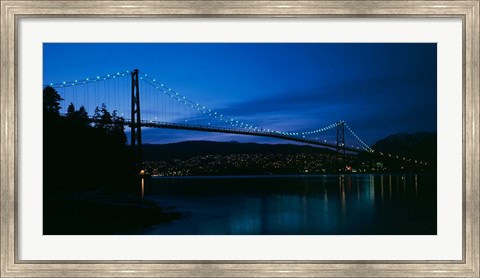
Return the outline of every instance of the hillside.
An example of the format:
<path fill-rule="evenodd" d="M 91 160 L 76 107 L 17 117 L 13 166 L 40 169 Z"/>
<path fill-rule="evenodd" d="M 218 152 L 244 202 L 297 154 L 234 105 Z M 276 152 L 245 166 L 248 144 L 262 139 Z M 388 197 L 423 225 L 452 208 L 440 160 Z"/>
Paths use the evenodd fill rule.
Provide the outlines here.
<path fill-rule="evenodd" d="M 389 136 L 376 142 L 372 147 L 375 151 L 405 156 L 435 163 L 437 155 L 437 133 L 419 132 L 417 133 L 402 133 Z"/>
<path fill-rule="evenodd" d="M 271 153 L 283 154 L 306 153 L 334 153 L 334 151 L 324 148 L 314 147 L 307 145 L 283 144 L 267 144 L 249 143 L 227 142 L 197 141 L 187 141 L 178 143 L 164 144 L 160 145 L 154 144 L 143 144 L 143 159 L 147 161 L 181 159 L 187 159 L 195 156 L 212 155 L 235 154 Z"/>

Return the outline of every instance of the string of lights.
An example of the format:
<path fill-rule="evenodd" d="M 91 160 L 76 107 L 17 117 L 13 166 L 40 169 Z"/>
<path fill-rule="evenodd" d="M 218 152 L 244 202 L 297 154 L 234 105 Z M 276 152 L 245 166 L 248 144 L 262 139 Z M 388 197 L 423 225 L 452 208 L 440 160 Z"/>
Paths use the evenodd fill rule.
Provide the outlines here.
<path fill-rule="evenodd" d="M 189 99 L 178 92 L 169 87 L 164 84 L 159 82 L 154 78 L 143 72 L 139 71 L 141 75 L 140 79 L 146 81 L 146 83 L 154 87 L 158 90 L 176 100 L 186 105 L 195 110 L 221 122 L 225 123 L 233 127 L 238 127 L 242 128 L 246 130 L 251 130 L 260 132 L 275 133 L 283 134 L 282 132 L 258 127 L 226 116 Z M 283 135 L 287 135 L 286 133 Z"/>
<path fill-rule="evenodd" d="M 325 127 L 310 131 L 300 132 L 301 135 L 308 135 L 320 133 L 325 131 L 329 130 L 338 126 L 338 123 L 334 123 Z"/>
<path fill-rule="evenodd" d="M 118 72 L 110 74 L 102 75 L 100 75 L 79 80 L 59 82 L 57 83 L 51 83 L 44 85 L 44 87 L 51 86 L 49 87 L 58 88 L 62 88 L 76 86 L 81 85 L 98 82 L 99 81 L 103 81 L 112 79 L 121 78 L 127 76 L 129 76 L 130 72 L 131 71 L 121 71 L 123 72 Z"/>
<path fill-rule="evenodd" d="M 343 122 L 348 131 L 357 139 L 364 148 L 367 151 L 372 153 L 375 151 L 371 148 L 358 136 L 357 135 L 345 122 Z"/>

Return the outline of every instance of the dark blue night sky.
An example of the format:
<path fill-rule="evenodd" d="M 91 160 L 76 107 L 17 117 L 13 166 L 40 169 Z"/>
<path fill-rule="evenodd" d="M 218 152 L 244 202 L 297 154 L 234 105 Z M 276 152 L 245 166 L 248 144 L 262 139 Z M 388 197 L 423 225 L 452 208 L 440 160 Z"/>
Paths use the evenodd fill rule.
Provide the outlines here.
<path fill-rule="evenodd" d="M 44 83 L 67 81 L 136 68 L 156 78 L 189 98 L 224 114 L 264 127 L 287 131 L 310 130 L 322 127 L 343 119 L 362 138 L 370 145 L 388 135 L 401 132 L 436 131 L 437 53 L 436 44 L 336 43 L 214 43 L 99 44 L 87 43 L 68 44 L 62 43 L 44 43 Z M 143 137 L 149 144 L 193 139 L 226 140 L 268 142 L 275 141 L 251 137 L 175 131 L 167 135 L 164 129 L 146 129 Z"/>

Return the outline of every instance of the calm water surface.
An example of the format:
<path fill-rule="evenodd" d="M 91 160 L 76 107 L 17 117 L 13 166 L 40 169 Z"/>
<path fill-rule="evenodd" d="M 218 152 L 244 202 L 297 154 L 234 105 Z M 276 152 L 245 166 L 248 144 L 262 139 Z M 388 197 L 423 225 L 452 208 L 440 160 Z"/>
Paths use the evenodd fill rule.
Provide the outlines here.
<path fill-rule="evenodd" d="M 155 177 L 144 181 L 144 198 L 153 200 L 164 206 L 170 206 L 176 211 L 183 212 L 186 216 L 170 224 L 154 227 L 142 232 L 147 234 L 224 235 L 275 235 L 372 234 L 436 234 L 436 175 L 331 175 L 309 176 L 263 176 L 219 177 L 177 177 L 173 178 Z"/>

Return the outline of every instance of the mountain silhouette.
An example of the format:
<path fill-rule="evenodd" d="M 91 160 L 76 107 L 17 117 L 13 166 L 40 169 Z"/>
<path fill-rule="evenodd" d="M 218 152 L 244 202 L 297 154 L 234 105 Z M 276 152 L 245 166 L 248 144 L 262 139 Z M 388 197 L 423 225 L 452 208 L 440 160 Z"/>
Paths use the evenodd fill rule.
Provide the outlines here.
<path fill-rule="evenodd" d="M 239 143 L 234 141 L 228 142 L 200 141 L 187 141 L 183 142 L 166 144 L 143 144 L 143 159 L 147 161 L 181 159 L 187 159 L 196 156 L 208 155 L 239 154 L 268 153 L 280 153 L 284 154 L 303 153 L 334 153 L 333 150 L 307 145 L 283 144 L 270 144 L 248 143 Z"/>
<path fill-rule="evenodd" d="M 419 159 L 424 161 L 435 162 L 437 155 L 437 134 L 428 132 L 419 132 L 417 133 L 402 133 L 391 135 L 376 142 L 372 147 L 376 152 L 380 152 L 411 157 L 412 158 Z"/>

